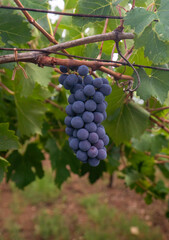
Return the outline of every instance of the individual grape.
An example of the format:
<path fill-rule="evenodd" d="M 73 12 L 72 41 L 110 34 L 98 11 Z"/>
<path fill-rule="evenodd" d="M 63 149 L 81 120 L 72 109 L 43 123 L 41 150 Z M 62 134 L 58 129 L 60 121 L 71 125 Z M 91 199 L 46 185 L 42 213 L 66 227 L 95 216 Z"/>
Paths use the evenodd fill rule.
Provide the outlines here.
<path fill-rule="evenodd" d="M 103 113 L 104 119 L 104 121 L 107 117 L 107 114 L 105 110 Z"/>
<path fill-rule="evenodd" d="M 91 99 L 90 99 L 86 101 L 85 104 L 85 109 L 88 111 L 92 112 L 96 110 L 96 105 L 95 101 L 94 101 Z"/>
<path fill-rule="evenodd" d="M 91 146 L 91 147 L 88 151 L 87 153 L 89 158 L 95 158 L 98 154 L 98 150 L 95 146 Z"/>
<path fill-rule="evenodd" d="M 85 123 L 89 123 L 93 121 L 94 119 L 94 114 L 88 111 L 85 111 L 82 116 L 82 118 Z"/>
<path fill-rule="evenodd" d="M 105 96 L 111 95 L 110 94 L 112 90 L 111 86 L 107 84 L 103 84 L 101 88 L 99 89 L 102 94 L 103 92 L 104 97 Z"/>
<path fill-rule="evenodd" d="M 84 151 L 88 151 L 90 149 L 91 145 L 91 144 L 88 140 L 84 140 L 79 142 L 79 146 L 80 150 Z"/>
<path fill-rule="evenodd" d="M 96 134 L 98 133 L 93 132 L 91 133 L 89 133 L 89 135 L 88 139 L 91 144 L 97 143 L 99 139 L 98 135 Z"/>
<path fill-rule="evenodd" d="M 77 75 L 73 74 L 72 74 L 68 75 L 68 76 L 65 80 L 65 84 L 70 87 L 73 87 L 73 85 L 77 84 L 78 80 L 78 79 Z"/>
<path fill-rule="evenodd" d="M 73 86 L 70 90 L 70 92 L 74 94 L 74 92 L 75 94 L 77 90 L 82 89 L 83 89 L 83 85 L 78 83 L 77 84 Z"/>
<path fill-rule="evenodd" d="M 73 87 L 69 85 L 68 86 L 66 79 L 68 78 L 66 78 L 63 83 L 64 88 L 68 90 L 69 90 Z"/>
<path fill-rule="evenodd" d="M 67 73 L 68 72 L 68 68 L 66 66 L 62 65 L 60 65 L 60 71 L 63 73 Z"/>
<path fill-rule="evenodd" d="M 105 146 L 108 145 L 109 141 L 109 139 L 108 135 L 104 135 L 104 137 L 102 139 L 104 143 Z"/>
<path fill-rule="evenodd" d="M 68 74 L 61 74 L 58 80 L 60 84 L 64 85 L 63 84 L 65 79 L 67 78 Z"/>
<path fill-rule="evenodd" d="M 97 104 L 96 111 L 99 112 L 103 113 L 106 109 L 106 106 L 104 102 Z"/>
<path fill-rule="evenodd" d="M 102 113 L 98 112 L 94 112 L 94 122 L 97 123 L 101 123 L 104 119 L 104 117 Z"/>
<path fill-rule="evenodd" d="M 86 97 L 83 91 L 83 89 L 80 89 L 76 91 L 74 95 L 77 101 L 78 100 L 83 101 L 83 102 L 86 101 Z"/>
<path fill-rule="evenodd" d="M 73 137 L 77 137 L 77 131 L 79 130 L 75 129 L 73 132 Z"/>
<path fill-rule="evenodd" d="M 93 81 L 93 86 L 96 88 L 101 88 L 102 84 L 103 86 L 103 82 L 102 78 L 95 78 Z"/>
<path fill-rule="evenodd" d="M 87 131 L 90 132 L 96 132 L 97 128 L 96 124 L 93 122 L 89 123 L 86 123 L 85 125 L 85 129 L 89 130 Z"/>
<path fill-rule="evenodd" d="M 74 150 L 78 150 L 79 146 L 79 140 L 76 138 L 72 138 L 69 143 L 69 146 Z"/>
<path fill-rule="evenodd" d="M 89 158 L 88 161 L 89 165 L 95 167 L 99 165 L 100 162 L 101 161 L 96 158 Z"/>
<path fill-rule="evenodd" d="M 96 91 L 93 97 L 93 100 L 97 103 L 102 103 L 104 99 L 104 96 L 101 92 L 97 91 Z"/>
<path fill-rule="evenodd" d="M 82 78 L 82 77 L 78 75 L 77 78 L 78 76 L 78 83 L 81 84 L 82 84 L 83 79 Z"/>
<path fill-rule="evenodd" d="M 64 122 L 66 126 L 71 127 L 71 123 L 72 117 L 68 116 L 66 116 Z"/>
<path fill-rule="evenodd" d="M 104 143 L 103 140 L 99 139 L 97 143 L 94 144 L 94 146 L 98 149 L 102 149 L 104 147 Z"/>
<path fill-rule="evenodd" d="M 92 85 L 93 81 L 93 79 L 91 75 L 88 75 L 84 77 L 84 84 L 87 85 Z"/>
<path fill-rule="evenodd" d="M 84 112 L 85 108 L 85 106 L 83 102 L 81 101 L 75 101 L 72 105 L 72 110 L 76 113 L 80 113 Z"/>
<path fill-rule="evenodd" d="M 81 140 L 86 140 L 88 138 L 89 134 L 89 133 L 86 129 L 82 128 L 78 130 L 77 133 L 77 137 Z"/>
<path fill-rule="evenodd" d="M 100 149 L 99 148 L 97 157 L 99 160 L 103 160 L 107 157 L 107 153 L 106 150 L 102 149 Z"/>
<path fill-rule="evenodd" d="M 88 74 L 89 70 L 87 66 L 86 65 L 82 65 L 78 68 L 77 72 L 80 74 L 78 75 L 85 76 Z"/>
<path fill-rule="evenodd" d="M 77 116 L 76 116 L 72 118 L 71 123 L 72 127 L 76 128 L 77 129 L 82 128 L 84 124 L 84 123 L 81 117 Z"/>
<path fill-rule="evenodd" d="M 94 86 L 90 85 L 86 85 L 84 88 L 84 94 L 89 97 L 93 96 L 95 94 L 95 90 Z"/>
<path fill-rule="evenodd" d="M 72 95 L 69 95 L 68 100 L 69 104 L 72 104 L 76 101 L 75 100 L 74 94 L 70 94 Z"/>
<path fill-rule="evenodd" d="M 102 78 L 103 84 L 109 84 L 109 82 L 106 78 Z"/>
<path fill-rule="evenodd" d="M 71 127 L 66 127 L 65 131 L 67 135 L 72 136 L 73 136 L 73 130 L 75 130 Z"/>
<path fill-rule="evenodd" d="M 78 150 L 76 154 L 77 158 L 81 161 L 83 162 L 87 162 L 87 159 L 88 157 L 86 152 L 79 150 Z"/>
<path fill-rule="evenodd" d="M 99 126 L 96 131 L 97 135 L 98 133 L 99 138 L 103 139 L 102 138 L 105 136 L 105 131 L 104 127 L 100 126 Z"/>
<path fill-rule="evenodd" d="M 70 104 L 68 105 L 67 105 L 65 110 L 68 115 L 70 116 L 74 116 L 74 113 L 72 109 L 72 105 Z"/>

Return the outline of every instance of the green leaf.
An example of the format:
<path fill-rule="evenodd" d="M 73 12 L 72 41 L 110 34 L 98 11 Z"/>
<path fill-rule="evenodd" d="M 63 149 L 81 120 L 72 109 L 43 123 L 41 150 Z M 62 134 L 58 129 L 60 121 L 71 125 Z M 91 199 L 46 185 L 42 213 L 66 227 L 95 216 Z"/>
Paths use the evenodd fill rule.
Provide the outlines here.
<path fill-rule="evenodd" d="M 0 123 L 0 151 L 5 151 L 11 149 L 17 149 L 19 146 L 18 138 L 19 137 L 15 136 L 15 132 L 11 130 L 9 130 L 9 124 L 7 123 Z"/>
<path fill-rule="evenodd" d="M 160 198 L 164 199 L 165 197 L 169 192 L 169 188 L 167 188 L 162 180 L 159 180 L 156 185 L 153 189 L 154 192 L 158 195 L 159 195 Z"/>
<path fill-rule="evenodd" d="M 44 116 L 46 109 L 43 102 L 39 100 L 35 100 L 30 97 L 26 98 L 21 98 L 17 95 L 15 95 L 15 102 L 17 111 L 18 123 L 18 128 L 20 132 L 21 135 L 31 136 L 32 135 L 38 133 L 36 134 L 41 134 L 41 129 L 43 121 Z"/>
<path fill-rule="evenodd" d="M 155 26 L 155 30 L 158 35 L 159 39 L 163 41 L 169 41 L 169 17 L 168 19 L 169 13 L 169 1 L 163 0 L 161 0 L 160 5 L 160 6 L 157 11 L 156 13 L 159 21 L 158 22 Z"/>
<path fill-rule="evenodd" d="M 145 198 L 144 199 L 146 203 L 147 205 L 148 203 L 148 205 L 152 203 L 152 195 L 147 193 Z"/>
<path fill-rule="evenodd" d="M 145 133 L 138 139 L 133 139 L 132 142 L 133 142 L 132 145 L 134 148 L 140 151 L 146 151 L 151 153 L 151 156 L 153 156 L 161 151 L 163 147 L 167 147 L 168 145 L 168 141 L 165 136 L 161 135 L 155 135 L 147 133 Z"/>
<path fill-rule="evenodd" d="M 128 185 L 126 186 L 130 186 L 137 182 L 140 178 L 141 176 L 138 172 L 132 169 L 132 170 L 127 171 L 126 175 L 125 176 L 125 183 Z"/>
<path fill-rule="evenodd" d="M 145 56 L 149 58 L 154 64 L 164 64 L 169 61 L 169 43 L 161 41 L 158 37 L 156 33 L 153 31 L 152 26 L 148 26 L 141 35 L 141 36 L 136 38 L 135 41 L 135 47 L 138 48 L 143 47 L 144 45 L 145 51 Z M 145 40 L 146 38 L 146 42 L 145 44 Z"/>
<path fill-rule="evenodd" d="M 134 153 L 132 152 L 128 159 L 132 164 L 132 167 L 141 174 L 146 176 L 152 179 L 154 178 L 155 169 L 154 168 L 154 158 L 153 158 L 150 156 L 148 156 L 141 152 Z"/>
<path fill-rule="evenodd" d="M 65 9 L 74 9 L 76 6 L 78 0 L 64 0 L 65 2 Z"/>
<path fill-rule="evenodd" d="M 8 158 L 10 165 L 8 169 L 7 176 L 7 180 L 9 181 L 10 179 L 15 182 L 15 183 L 17 187 L 22 189 L 27 185 L 34 181 L 37 175 L 40 178 L 42 178 L 44 174 L 41 161 L 45 158 L 44 157 L 42 153 L 38 148 L 37 144 L 33 143 L 29 144 L 24 155 L 22 155 L 17 151 L 15 150 Z"/>
<path fill-rule="evenodd" d="M 75 13 L 87 14 L 96 15 L 118 15 L 118 13 L 116 9 L 113 5 L 111 0 L 101 0 L 103 1 L 97 0 L 92 1 L 88 0 L 79 0 L 77 5 Z M 80 18 L 74 17 L 72 18 L 73 24 L 83 27 L 81 26 L 83 26 L 88 23 L 91 22 L 93 23 L 97 21 L 102 21 L 106 19 L 96 18 Z"/>
<path fill-rule="evenodd" d="M 112 112 L 110 109 L 109 111 L 107 120 L 105 124 L 106 130 L 113 141 L 117 144 L 130 140 L 133 137 L 138 137 L 144 132 L 148 125 L 149 113 L 140 106 L 134 102 L 124 103 L 121 102 L 121 98 L 119 96 L 119 99 L 116 99 L 116 102 L 109 103 L 110 107 L 112 107 Z M 116 103 L 117 101 L 117 108 L 115 108 Z"/>
<path fill-rule="evenodd" d="M 124 23 L 131 26 L 131 28 L 134 28 L 136 34 L 138 34 L 142 33 L 147 26 L 156 18 L 156 16 L 153 12 L 147 11 L 143 8 L 135 8 L 133 9 L 127 13 L 127 15 L 124 19 Z"/>
<path fill-rule="evenodd" d="M 5 174 L 3 173 L 7 171 L 7 167 L 10 165 L 8 161 L 4 158 L 0 156 L 0 183 L 2 180 L 4 175 Z"/>
<path fill-rule="evenodd" d="M 141 81 L 141 83 L 138 89 L 137 90 L 137 95 L 141 97 L 144 100 L 146 100 L 153 96 L 158 99 L 162 105 L 167 97 L 169 89 L 169 82 L 168 80 L 169 74 L 167 71 L 153 70 L 150 76 L 149 77 L 143 69 L 138 69 L 138 71 Z M 136 76 L 134 72 L 134 77 Z"/>
<path fill-rule="evenodd" d="M 11 10 L 1 10 L 0 13 L 0 20 L 1 18 L 0 25 L 0 35 L 3 41 L 7 46 L 8 42 L 14 42 L 14 45 L 23 44 L 31 40 L 31 34 L 30 29 L 27 22 L 24 22 L 24 18 L 20 15 L 16 14 L 15 12 L 11 12 Z M 6 17 L 9 16 L 11 17 Z"/>
<path fill-rule="evenodd" d="M 67 165 L 70 165 L 72 171 L 79 174 L 80 168 L 80 162 L 75 156 L 70 148 L 66 142 L 63 147 L 63 148 L 59 149 L 57 145 L 55 140 L 53 139 L 48 139 L 46 146 L 46 148 L 49 152 L 50 154 L 50 158 L 53 170 L 56 170 L 55 184 L 56 183 L 58 187 L 61 187 L 62 183 L 67 180 L 68 177 L 70 177 L 70 172 L 67 168 Z"/>

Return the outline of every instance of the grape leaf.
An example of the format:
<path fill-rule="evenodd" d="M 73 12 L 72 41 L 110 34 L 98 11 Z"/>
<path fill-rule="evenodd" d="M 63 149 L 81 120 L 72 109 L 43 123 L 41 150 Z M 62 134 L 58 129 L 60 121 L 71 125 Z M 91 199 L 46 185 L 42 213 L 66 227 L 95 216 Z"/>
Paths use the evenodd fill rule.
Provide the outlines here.
<path fill-rule="evenodd" d="M 154 64 L 161 64 L 161 65 L 169 61 L 169 43 L 161 41 L 153 30 L 151 26 L 148 26 L 141 35 L 140 37 L 136 37 L 135 42 L 135 47 L 138 48 L 143 47 L 144 45 L 145 51 L 145 56 L 149 58 Z M 146 38 L 146 42 L 145 44 L 145 40 Z"/>
<path fill-rule="evenodd" d="M 132 146 L 136 149 L 140 151 L 146 151 L 151 153 L 151 156 L 153 156 L 158 153 L 160 152 L 163 147 L 167 147 L 168 145 L 168 141 L 165 136 L 161 135 L 155 135 L 147 133 L 145 133 L 138 139 L 133 139 L 132 142 Z"/>
<path fill-rule="evenodd" d="M 7 123 L 0 123 L 0 151 L 5 151 L 11 149 L 17 149 L 19 146 L 18 138 L 19 137 L 15 136 L 15 132 L 11 130 L 9 130 L 9 124 Z"/>
<path fill-rule="evenodd" d="M 57 145 L 56 146 L 56 141 L 53 139 L 48 139 L 46 146 L 46 148 L 49 152 L 50 154 L 50 158 L 53 170 L 56 170 L 55 182 L 59 188 L 60 186 L 61 188 L 62 183 L 67 180 L 68 177 L 70 177 L 70 172 L 67 168 L 67 165 L 70 165 L 71 169 L 74 173 L 78 173 L 80 170 L 80 162 L 75 156 L 70 148 L 66 142 L 62 149 L 59 149 Z"/>
<path fill-rule="evenodd" d="M 163 0 L 161 0 L 160 5 L 156 13 L 159 21 L 157 22 L 155 26 L 155 30 L 158 35 L 159 39 L 163 41 L 169 41 L 169 16 L 168 18 L 169 14 L 169 1 Z"/>
<path fill-rule="evenodd" d="M 23 135 L 30 136 L 36 133 L 39 134 L 41 134 L 41 129 L 42 123 L 46 109 L 43 102 L 39 100 L 35 100 L 30 97 L 26 98 L 20 98 L 16 93 L 15 98 L 15 102 L 17 110 L 18 124 L 18 128 L 22 136 Z"/>
<path fill-rule="evenodd" d="M 153 12 L 147 11 L 143 8 L 135 8 L 133 9 L 127 13 L 127 15 L 124 19 L 124 23 L 131 26 L 131 28 L 134 28 L 136 34 L 138 34 L 142 33 L 147 26 L 156 18 L 156 16 Z"/>
<path fill-rule="evenodd" d="M 145 110 L 139 105 L 133 102 L 125 103 L 124 104 L 124 100 L 125 94 L 124 93 L 120 95 L 118 93 L 123 90 L 120 90 L 122 89 L 115 91 L 114 87 L 111 89 L 113 89 L 111 94 L 108 98 L 108 102 L 109 104 L 107 113 L 109 114 L 105 123 L 106 130 L 113 141 L 117 144 L 119 144 L 126 141 L 131 139 L 131 137 L 139 137 L 145 130 L 148 124 L 149 114 L 146 110 Z M 109 103 L 110 99 L 114 99 L 114 100 Z"/>
<path fill-rule="evenodd" d="M 111 0 L 101 0 L 103 1 L 97 0 L 92 1 L 88 0 L 79 0 L 77 5 L 75 13 L 87 14 L 96 15 L 118 15 L 118 13 L 116 9 L 113 5 Z M 106 19 L 96 18 L 81 18 L 73 17 L 72 19 L 72 23 L 81 27 L 90 22 L 94 23 L 94 22 L 98 21 L 102 21 Z M 114 21 L 118 23 L 118 21 L 116 20 Z"/>
<path fill-rule="evenodd" d="M 168 78 L 169 74 L 167 71 L 153 70 L 150 76 L 149 77 L 143 69 L 138 69 L 138 72 L 140 76 L 141 82 L 141 83 L 138 89 L 137 90 L 137 95 L 141 97 L 144 100 L 146 100 L 153 96 L 159 100 L 162 105 L 167 97 L 169 89 L 169 85 Z M 135 72 L 133 76 L 136 77 Z"/>
<path fill-rule="evenodd" d="M 4 158 L 0 156 L 0 183 L 2 180 L 4 175 L 5 174 L 3 173 L 7 171 L 7 167 L 10 165 L 8 161 Z"/>
<path fill-rule="evenodd" d="M 5 9 L 0 11 L 0 20 L 1 18 L 0 25 L 0 35 L 2 39 L 2 40 L 6 45 L 7 47 L 7 44 L 10 40 L 10 44 L 13 41 L 15 46 L 19 44 L 23 44 L 31 40 L 32 36 L 31 35 L 30 28 L 28 27 L 28 23 L 24 22 L 24 18 L 22 16 L 18 15 L 10 10 L 5 10 Z M 6 16 L 11 16 L 9 17 Z"/>
<path fill-rule="evenodd" d="M 37 144 L 33 143 L 29 144 L 23 156 L 19 152 L 15 150 L 8 158 L 10 165 L 8 169 L 7 176 L 7 181 L 11 180 L 14 181 L 17 187 L 22 189 L 27 185 L 34 181 L 36 176 L 40 178 L 42 178 L 44 174 L 41 161 L 45 158 L 44 157 L 42 153 L 38 148 Z"/>

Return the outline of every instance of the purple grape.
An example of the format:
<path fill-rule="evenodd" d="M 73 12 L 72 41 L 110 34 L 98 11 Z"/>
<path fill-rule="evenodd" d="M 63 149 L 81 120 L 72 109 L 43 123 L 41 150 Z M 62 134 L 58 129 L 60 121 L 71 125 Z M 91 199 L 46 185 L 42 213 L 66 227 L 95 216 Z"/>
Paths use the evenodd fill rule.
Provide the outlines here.
<path fill-rule="evenodd" d="M 66 127 L 65 131 L 67 135 L 72 136 L 73 136 L 73 130 L 75 130 L 71 127 Z"/>
<path fill-rule="evenodd" d="M 97 143 L 94 144 L 94 146 L 98 149 L 102 149 L 104 147 L 104 143 L 103 140 L 99 139 Z"/>
<path fill-rule="evenodd" d="M 97 157 L 99 160 L 103 160 L 107 157 L 107 153 L 106 150 L 102 149 L 100 149 L 99 148 Z"/>
<path fill-rule="evenodd" d="M 93 132 L 91 133 L 89 133 L 89 135 L 88 139 L 91 144 L 97 143 L 99 139 L 98 135 L 96 134 L 98 133 Z"/>
<path fill-rule="evenodd" d="M 75 101 L 75 99 L 74 94 L 71 94 L 68 98 L 68 100 L 69 104 L 73 104 Z"/>
<path fill-rule="evenodd" d="M 63 74 L 64 73 L 68 72 L 68 68 L 66 66 L 62 65 L 60 65 L 60 70 Z"/>
<path fill-rule="evenodd" d="M 68 105 L 67 105 L 65 110 L 68 115 L 70 116 L 74 116 L 74 113 L 72 109 L 72 105 L 70 104 Z"/>
<path fill-rule="evenodd" d="M 74 150 L 78 150 L 79 146 L 79 140 L 76 138 L 72 138 L 69 143 L 69 146 Z"/>
<path fill-rule="evenodd" d="M 101 123 L 104 119 L 104 117 L 102 113 L 98 112 L 94 112 L 94 122 L 97 123 Z"/>
<path fill-rule="evenodd" d="M 96 124 L 93 122 L 89 123 L 86 123 L 85 125 L 85 129 L 89 130 L 87 131 L 90 132 L 96 132 L 97 128 Z"/>
<path fill-rule="evenodd" d="M 109 139 L 108 135 L 104 135 L 104 137 L 102 139 L 104 143 L 105 146 L 108 145 L 109 141 Z"/>
<path fill-rule="evenodd" d="M 65 125 L 68 125 L 66 126 L 71 127 L 71 123 L 72 117 L 68 116 L 66 116 L 64 121 Z"/>
<path fill-rule="evenodd" d="M 103 101 L 102 103 L 97 104 L 96 111 L 99 112 L 103 113 L 106 109 L 106 105 Z"/>
<path fill-rule="evenodd" d="M 94 146 L 92 146 L 88 151 L 87 153 L 89 158 L 95 158 L 98 154 L 98 149 Z"/>
<path fill-rule="evenodd" d="M 77 84 L 78 80 L 78 79 L 77 75 L 73 74 L 69 74 L 71 75 L 67 75 L 69 76 L 65 79 L 64 84 L 65 84 L 71 88 L 72 86 L 73 88 L 73 85 Z"/>
<path fill-rule="evenodd" d="M 107 79 L 103 78 L 102 77 L 103 84 L 109 84 L 109 81 Z"/>
<path fill-rule="evenodd" d="M 96 133 L 98 134 L 99 138 L 101 138 L 102 139 L 105 135 L 105 131 L 104 127 L 101 126 L 97 128 Z"/>
<path fill-rule="evenodd" d="M 86 140 L 88 138 L 89 134 L 89 133 L 86 129 L 82 128 L 77 131 L 77 136 L 79 139 L 80 140 Z"/>
<path fill-rule="evenodd" d="M 81 84 L 82 84 L 82 80 L 83 80 L 81 76 L 78 75 L 78 83 Z"/>
<path fill-rule="evenodd" d="M 93 81 L 93 79 L 91 75 L 88 75 L 84 77 L 84 84 L 87 85 L 92 85 Z"/>
<path fill-rule="evenodd" d="M 59 83 L 63 85 L 65 79 L 67 78 L 68 74 L 62 74 L 59 78 L 59 80 L 58 78 Z"/>
<path fill-rule="evenodd" d="M 74 94 L 77 90 L 82 89 L 83 89 L 83 85 L 78 83 L 77 84 L 73 86 L 70 90 L 70 92 Z"/>
<path fill-rule="evenodd" d="M 85 123 L 89 123 L 93 121 L 94 120 L 94 116 L 93 113 L 86 111 L 85 111 L 82 116 L 82 118 Z"/>
<path fill-rule="evenodd" d="M 92 112 L 96 110 L 96 106 L 97 106 L 95 102 L 96 101 L 94 101 L 91 99 L 90 99 L 86 101 L 85 104 L 85 109 L 88 111 Z"/>
<path fill-rule="evenodd" d="M 102 103 L 104 99 L 104 96 L 101 92 L 97 91 L 96 92 L 93 97 L 93 100 L 97 103 Z"/>
<path fill-rule="evenodd" d="M 88 74 L 89 70 L 87 66 L 86 65 L 82 65 L 78 68 L 77 72 L 80 74 L 78 75 L 85 76 Z"/>
<path fill-rule="evenodd" d="M 104 121 L 107 117 L 107 114 L 105 110 L 103 113 L 104 119 Z"/>
<path fill-rule="evenodd" d="M 71 123 L 72 127 L 76 128 L 77 129 L 82 128 L 84 124 L 84 123 L 81 117 L 77 116 L 76 116 L 72 118 Z"/>
<path fill-rule="evenodd" d="M 95 94 L 95 90 L 94 86 L 90 85 L 86 85 L 84 88 L 84 94 L 89 97 L 93 96 Z"/>
<path fill-rule="evenodd" d="M 80 140 L 79 145 L 80 150 L 84 151 L 88 151 L 90 149 L 91 145 L 89 141 L 87 140 L 83 140 L 85 141 L 81 141 Z"/>
<path fill-rule="evenodd" d="M 83 89 L 80 89 L 76 91 L 74 95 L 77 101 L 78 100 L 83 101 L 83 102 L 86 101 L 86 97 L 83 91 Z"/>
<path fill-rule="evenodd" d="M 75 101 L 72 105 L 72 110 L 76 113 L 83 113 L 85 109 L 85 106 L 83 102 L 81 101 Z"/>
<path fill-rule="evenodd" d="M 101 88 L 99 89 L 101 93 L 102 92 L 104 96 L 106 96 L 110 95 L 110 94 L 112 90 L 111 86 L 107 84 L 103 84 Z"/>
<path fill-rule="evenodd" d="M 76 154 L 77 158 L 81 161 L 83 162 L 87 162 L 87 159 L 88 157 L 86 152 L 79 150 L 78 150 Z"/>
<path fill-rule="evenodd" d="M 101 88 L 102 84 L 103 86 L 103 82 L 102 78 L 95 78 L 93 81 L 93 86 L 96 88 Z"/>
<path fill-rule="evenodd" d="M 101 161 L 96 158 L 89 158 L 88 161 L 89 165 L 95 167 L 99 165 L 100 162 Z"/>

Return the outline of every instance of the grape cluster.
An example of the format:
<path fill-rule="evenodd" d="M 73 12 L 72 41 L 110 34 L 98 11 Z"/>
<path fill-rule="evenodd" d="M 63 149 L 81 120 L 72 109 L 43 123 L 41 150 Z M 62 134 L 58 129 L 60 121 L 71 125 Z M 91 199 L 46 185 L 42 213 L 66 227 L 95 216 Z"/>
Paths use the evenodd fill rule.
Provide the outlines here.
<path fill-rule="evenodd" d="M 89 70 L 87 66 L 81 65 L 79 68 L 75 67 L 69 68 L 73 71 L 77 71 L 75 75 L 75 73 L 68 74 L 68 68 L 65 66 L 60 66 L 60 69 L 63 74 L 59 78 L 59 83 L 63 85 L 65 89 L 70 90 L 71 94 L 68 99 L 69 104 L 66 108 L 67 115 L 65 119 L 66 128 L 66 132 L 69 136 L 69 145 L 75 153 L 78 159 L 84 163 L 88 163 L 92 166 L 97 166 L 100 162 L 100 160 L 104 160 L 107 156 L 106 148 L 105 147 L 109 142 L 109 137 L 106 135 L 105 130 L 101 123 L 107 116 L 106 111 L 107 103 L 105 100 L 105 96 L 108 96 L 111 92 L 111 88 L 107 79 L 103 78 L 97 78 L 93 79 L 91 75 L 88 74 Z"/>

